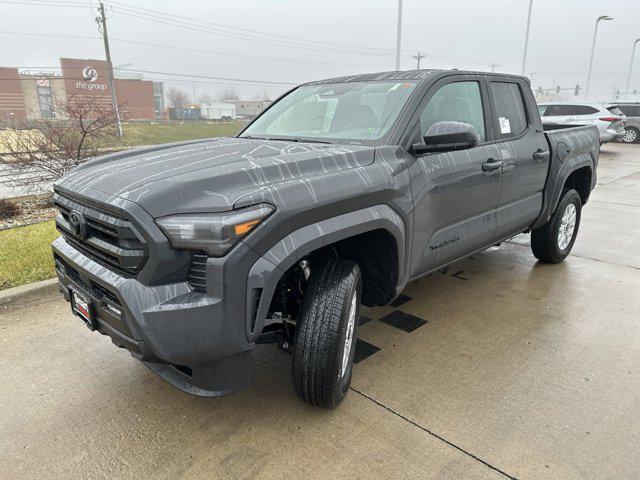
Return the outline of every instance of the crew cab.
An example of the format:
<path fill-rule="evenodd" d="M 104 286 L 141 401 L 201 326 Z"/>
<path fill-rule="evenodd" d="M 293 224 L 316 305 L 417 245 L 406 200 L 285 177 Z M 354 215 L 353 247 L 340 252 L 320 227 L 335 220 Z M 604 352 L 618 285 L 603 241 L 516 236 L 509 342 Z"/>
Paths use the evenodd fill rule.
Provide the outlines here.
<path fill-rule="evenodd" d="M 341 403 L 350 385 L 361 304 L 372 307 L 391 303 L 409 282 L 522 232 L 531 232 L 533 254 L 540 262 L 557 263 L 567 258 L 577 235 L 582 211 L 596 182 L 599 147 L 598 129 L 594 126 L 571 127 L 555 125 L 545 132 L 526 77 L 461 71 L 423 70 L 366 74 L 307 83 L 288 91 L 235 137 L 207 139 L 141 148 L 112 154 L 86 162 L 55 183 L 55 202 L 61 212 L 55 221 L 61 235 L 52 245 L 60 288 L 75 314 L 91 329 L 104 334 L 174 386 L 193 395 L 221 396 L 250 386 L 250 353 L 257 343 L 274 342 L 292 354 L 293 386 L 300 399 L 329 409 Z"/>

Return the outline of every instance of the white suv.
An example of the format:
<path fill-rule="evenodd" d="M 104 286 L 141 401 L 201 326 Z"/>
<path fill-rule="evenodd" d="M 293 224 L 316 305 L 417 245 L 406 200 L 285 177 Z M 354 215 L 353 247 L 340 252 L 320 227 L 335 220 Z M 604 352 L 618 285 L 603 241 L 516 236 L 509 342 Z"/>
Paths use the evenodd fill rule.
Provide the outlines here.
<path fill-rule="evenodd" d="M 542 120 L 543 124 L 596 125 L 599 131 L 601 144 L 618 140 L 624 136 L 625 132 L 625 125 L 626 117 L 616 106 L 607 108 L 602 103 L 580 102 L 565 103 L 555 102 L 538 103 L 538 107 Z"/>

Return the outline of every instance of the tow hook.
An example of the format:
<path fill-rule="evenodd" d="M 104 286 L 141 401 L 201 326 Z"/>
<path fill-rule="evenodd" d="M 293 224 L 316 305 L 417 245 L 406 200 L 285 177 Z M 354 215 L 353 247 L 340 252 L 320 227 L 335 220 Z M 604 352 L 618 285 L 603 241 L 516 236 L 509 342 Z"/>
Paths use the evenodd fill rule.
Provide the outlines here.
<path fill-rule="evenodd" d="M 308 281 L 310 277 L 311 273 L 309 261 L 305 259 L 300 261 L 299 266 L 301 269 L 303 273 L 305 281 Z"/>

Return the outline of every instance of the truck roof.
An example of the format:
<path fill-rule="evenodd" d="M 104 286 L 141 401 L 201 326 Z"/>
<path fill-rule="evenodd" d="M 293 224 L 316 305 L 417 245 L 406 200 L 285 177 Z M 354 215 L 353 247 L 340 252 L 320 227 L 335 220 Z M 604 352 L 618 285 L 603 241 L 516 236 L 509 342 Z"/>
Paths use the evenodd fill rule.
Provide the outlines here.
<path fill-rule="evenodd" d="M 386 81 L 403 80 L 421 80 L 432 79 L 436 77 L 451 75 L 484 75 L 525 78 L 515 75 L 497 73 L 450 69 L 422 69 L 420 70 L 396 71 L 377 72 L 338 77 L 315 81 L 305 83 L 304 85 L 326 84 L 333 83 L 356 82 Z"/>

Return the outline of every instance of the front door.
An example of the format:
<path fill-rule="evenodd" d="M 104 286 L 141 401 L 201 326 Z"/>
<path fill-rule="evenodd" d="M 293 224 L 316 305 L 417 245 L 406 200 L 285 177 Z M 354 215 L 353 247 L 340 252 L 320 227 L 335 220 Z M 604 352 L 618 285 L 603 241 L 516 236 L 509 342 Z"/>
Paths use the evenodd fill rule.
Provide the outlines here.
<path fill-rule="evenodd" d="M 489 103 L 484 81 L 477 77 L 455 76 L 455 80 L 445 78 L 433 85 L 425 95 L 411 122 L 409 140 L 411 144 L 422 141 L 425 133 L 436 122 L 451 121 L 468 123 L 475 127 L 479 137 L 479 145 L 470 149 L 439 153 L 429 153 L 416 158 L 410 167 L 412 193 L 414 198 L 414 231 L 412 251 L 412 277 L 427 272 L 488 245 L 495 236 L 496 224 L 496 206 L 498 198 L 500 181 L 500 168 L 484 172 L 483 164 L 499 160 L 499 150 L 493 145 L 486 144 L 493 128 L 489 121 Z"/>

